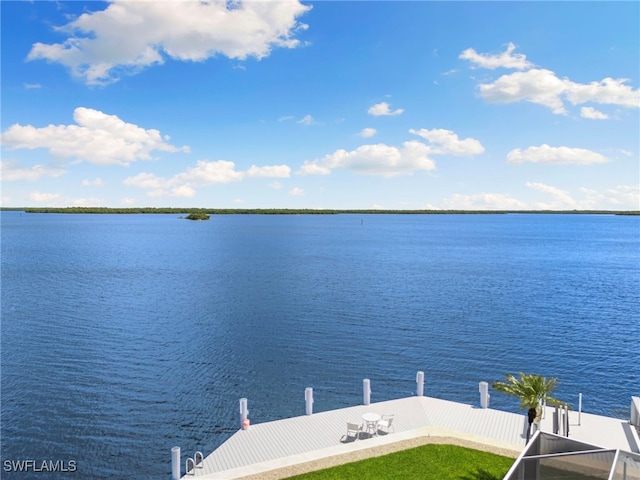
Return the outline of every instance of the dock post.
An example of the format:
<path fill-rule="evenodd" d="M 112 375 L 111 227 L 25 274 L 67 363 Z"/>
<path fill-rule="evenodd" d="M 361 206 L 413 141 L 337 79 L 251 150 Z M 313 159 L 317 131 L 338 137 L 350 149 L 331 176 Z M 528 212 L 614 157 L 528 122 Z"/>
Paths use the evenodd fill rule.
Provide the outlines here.
<path fill-rule="evenodd" d="M 247 398 L 241 398 L 239 402 L 240 406 L 241 428 L 245 430 L 248 425 L 247 418 L 248 417 Z"/>
<path fill-rule="evenodd" d="M 578 426 L 582 425 L 581 424 L 581 419 L 582 401 L 582 393 L 579 393 L 579 398 L 578 417 Z"/>
<path fill-rule="evenodd" d="M 370 384 L 370 380 L 368 379 L 363 379 L 363 404 L 365 405 L 369 405 L 370 403 L 370 397 L 371 393 Z"/>
<path fill-rule="evenodd" d="M 180 447 L 175 446 L 171 448 L 172 466 L 172 480 L 180 480 Z"/>
<path fill-rule="evenodd" d="M 312 415 L 313 411 L 313 388 L 308 386 L 305 390 L 306 411 L 306 415 Z"/>
<path fill-rule="evenodd" d="M 418 371 L 417 374 L 416 378 L 417 386 L 417 396 L 424 396 L 424 372 L 422 371 Z"/>
<path fill-rule="evenodd" d="M 488 392 L 488 382 L 482 381 L 480 383 L 479 381 L 480 403 L 482 408 L 485 409 L 489 407 L 489 402 L 490 396 Z"/>

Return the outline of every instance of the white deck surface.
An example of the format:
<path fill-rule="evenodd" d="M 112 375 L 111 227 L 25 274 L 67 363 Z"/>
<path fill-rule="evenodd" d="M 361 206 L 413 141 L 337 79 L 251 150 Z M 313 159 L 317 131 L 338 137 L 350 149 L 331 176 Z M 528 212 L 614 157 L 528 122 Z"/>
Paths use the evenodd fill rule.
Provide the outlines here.
<path fill-rule="evenodd" d="M 195 469 L 195 476 L 202 480 L 232 479 L 359 450 L 427 435 L 456 436 L 467 440 L 513 451 L 517 455 L 525 445 L 527 421 L 526 414 L 517 414 L 427 397 L 415 396 L 401 399 L 356 406 L 275 421 L 252 425 L 246 430 L 239 430 L 204 460 L 202 468 Z M 579 427 L 577 412 L 570 412 L 570 437 L 601 447 L 637 451 L 636 439 L 629 434 L 630 428 L 626 421 L 582 413 Z M 362 415 L 367 412 L 375 412 L 381 414 L 394 414 L 394 433 L 345 442 L 346 426 L 348 421 L 362 422 Z M 553 432 L 552 409 L 548 408 L 541 425 L 543 431 Z M 194 475 L 184 475 L 183 479 L 194 478 Z"/>

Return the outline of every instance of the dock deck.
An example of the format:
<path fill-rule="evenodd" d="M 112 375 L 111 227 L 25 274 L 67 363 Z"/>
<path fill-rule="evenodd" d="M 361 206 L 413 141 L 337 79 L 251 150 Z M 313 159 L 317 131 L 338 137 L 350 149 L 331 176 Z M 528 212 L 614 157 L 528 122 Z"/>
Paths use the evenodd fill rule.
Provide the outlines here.
<path fill-rule="evenodd" d="M 516 457 L 526 444 L 527 414 L 517 414 L 423 396 L 415 396 L 400 399 L 361 405 L 253 425 L 246 430 L 239 430 L 217 449 L 205 458 L 201 466 L 181 478 L 186 479 L 197 477 L 202 480 L 237 479 L 253 476 L 266 478 L 267 472 L 333 457 L 343 456 L 346 460 L 357 460 L 362 452 L 413 439 L 428 439 L 424 443 L 445 437 L 489 448 Z M 637 436 L 627 421 L 583 413 L 578 427 L 578 412 L 570 412 L 570 437 L 605 448 L 614 448 L 638 452 Z M 345 434 L 348 421 L 362 422 L 362 415 L 368 412 L 395 415 L 392 433 L 347 441 Z M 548 407 L 541 423 L 541 430 L 552 432 L 552 408 Z M 281 478 L 272 474 L 270 478 Z"/>

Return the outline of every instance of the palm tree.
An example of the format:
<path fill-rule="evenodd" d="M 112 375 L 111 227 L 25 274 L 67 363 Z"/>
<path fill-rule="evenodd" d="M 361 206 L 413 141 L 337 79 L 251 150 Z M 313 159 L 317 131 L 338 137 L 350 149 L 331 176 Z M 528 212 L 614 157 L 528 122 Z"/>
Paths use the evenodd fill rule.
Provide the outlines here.
<path fill-rule="evenodd" d="M 548 403 L 563 403 L 549 396 L 558 384 L 557 378 L 546 378 L 541 375 L 518 373 L 518 378 L 512 374 L 505 374 L 506 382 L 497 381 L 493 382 L 492 387 L 494 389 L 516 397 L 520 399 L 520 408 L 534 408 L 538 406 L 540 401 L 546 397 Z"/>
<path fill-rule="evenodd" d="M 539 421 L 542 413 L 541 402 L 544 398 L 548 402 L 554 404 L 565 404 L 549 395 L 558 384 L 557 378 L 547 378 L 537 374 L 525 374 L 520 372 L 517 377 L 512 374 L 505 374 L 506 382 L 497 381 L 493 382 L 492 387 L 494 389 L 516 397 L 520 399 L 520 408 L 528 408 L 529 429 L 527 433 L 527 442 L 531 425 L 535 421 Z"/>

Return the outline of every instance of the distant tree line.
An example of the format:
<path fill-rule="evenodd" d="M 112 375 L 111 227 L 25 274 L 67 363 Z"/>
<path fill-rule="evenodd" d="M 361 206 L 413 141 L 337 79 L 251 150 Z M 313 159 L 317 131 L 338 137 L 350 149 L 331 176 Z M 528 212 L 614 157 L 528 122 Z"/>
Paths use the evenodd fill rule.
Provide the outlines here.
<path fill-rule="evenodd" d="M 462 210 L 437 210 L 423 209 L 419 210 L 369 209 L 289 209 L 285 208 L 261 209 L 215 208 L 187 208 L 165 207 L 144 207 L 122 208 L 98 207 L 45 207 L 11 208 L 2 207 L 0 210 L 9 211 L 22 211 L 28 213 L 54 213 L 77 214 L 183 214 L 201 213 L 212 215 L 245 214 L 278 215 L 293 215 L 312 214 L 316 215 L 329 214 L 511 214 L 605 214 L 628 215 L 640 215 L 640 211 L 575 210 L 558 211 L 554 210 Z"/>

